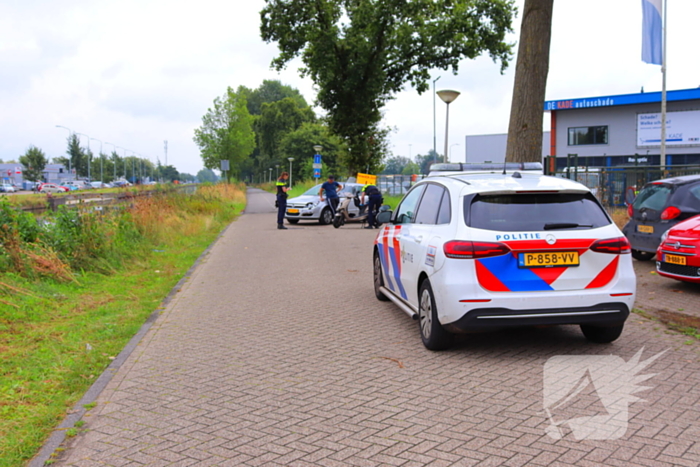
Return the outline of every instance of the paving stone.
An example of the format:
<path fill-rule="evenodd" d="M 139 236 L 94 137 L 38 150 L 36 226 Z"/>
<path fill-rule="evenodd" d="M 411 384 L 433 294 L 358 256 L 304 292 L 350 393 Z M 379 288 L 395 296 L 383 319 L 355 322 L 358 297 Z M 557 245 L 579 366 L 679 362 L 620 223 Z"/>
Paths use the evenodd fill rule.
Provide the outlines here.
<path fill-rule="evenodd" d="M 430 353 L 422 346 L 416 324 L 392 304 L 375 300 L 372 288 L 372 243 L 376 233 L 348 225 L 341 228 L 299 224 L 286 231 L 275 230 L 273 196 L 251 189 L 247 212 L 226 230 L 103 391 L 90 415 L 88 431 L 68 441 L 67 450 L 54 465 L 69 466 L 183 465 L 386 466 L 496 465 L 519 466 L 691 466 L 700 464 L 700 344 L 686 336 L 667 331 L 663 324 L 632 314 L 620 339 L 606 346 L 588 343 L 576 327 L 521 329 L 458 337 L 452 350 Z M 628 430 L 617 440 L 577 440 L 566 419 L 557 420 L 565 436 L 554 440 L 544 432 L 551 423 L 543 407 L 544 367 L 550 357 L 565 355 L 617 356 L 627 362 L 643 347 L 642 359 L 667 351 L 641 374 L 658 374 L 641 384 L 649 388 L 635 395 L 645 400 L 628 405 Z M 635 263 L 640 282 L 638 307 L 662 306 L 691 309 L 700 296 L 700 289 L 665 283 Z"/>

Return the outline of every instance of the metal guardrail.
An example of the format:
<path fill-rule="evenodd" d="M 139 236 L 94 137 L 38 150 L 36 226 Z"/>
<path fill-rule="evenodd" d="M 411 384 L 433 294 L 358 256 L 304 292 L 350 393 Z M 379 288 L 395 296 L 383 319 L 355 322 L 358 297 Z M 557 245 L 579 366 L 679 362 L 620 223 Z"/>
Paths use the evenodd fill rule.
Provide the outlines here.
<path fill-rule="evenodd" d="M 377 186 L 382 193 L 383 194 L 391 196 L 400 196 L 406 194 L 413 184 L 427 176 L 419 173 L 412 175 L 377 175 Z"/>
<path fill-rule="evenodd" d="M 605 207 L 621 207 L 632 202 L 637 193 L 645 184 L 657 180 L 687 175 L 700 174 L 700 166 L 696 165 L 672 166 L 653 166 L 640 165 L 636 166 L 602 167 L 581 167 L 558 170 L 555 175 L 561 177 L 575 180 L 589 187 Z"/>
<path fill-rule="evenodd" d="M 606 208 L 622 207 L 632 202 L 639 190 L 646 184 L 656 180 L 687 175 L 700 174 L 700 165 L 654 166 L 642 165 L 634 166 L 598 167 L 571 167 L 559 169 L 551 175 L 575 180 L 587 186 Z M 378 175 L 377 180 L 377 186 L 383 194 L 395 196 L 403 195 L 418 181 L 423 179 L 426 175 Z"/>

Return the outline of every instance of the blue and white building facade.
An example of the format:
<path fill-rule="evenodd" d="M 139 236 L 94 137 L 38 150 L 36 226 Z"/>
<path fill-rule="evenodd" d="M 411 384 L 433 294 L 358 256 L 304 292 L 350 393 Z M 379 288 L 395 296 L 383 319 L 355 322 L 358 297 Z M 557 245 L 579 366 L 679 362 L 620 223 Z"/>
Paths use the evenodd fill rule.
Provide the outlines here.
<path fill-rule="evenodd" d="M 544 141 L 543 152 L 557 157 L 557 168 L 566 167 L 568 155 L 576 155 L 578 166 L 607 167 L 641 164 L 648 165 L 700 165 L 700 88 L 667 91 L 666 140 L 666 156 L 664 161 L 660 161 L 661 121 L 661 93 L 657 92 L 545 101 L 545 110 L 551 115 L 551 128 L 549 141 Z"/>
<path fill-rule="evenodd" d="M 17 163 L 4 163 L 0 165 L 0 183 L 7 183 L 24 188 L 25 183 L 24 172 L 24 165 Z M 75 173 L 72 174 L 61 164 L 50 163 L 44 168 L 42 180 L 46 182 L 60 184 L 75 179 Z"/>

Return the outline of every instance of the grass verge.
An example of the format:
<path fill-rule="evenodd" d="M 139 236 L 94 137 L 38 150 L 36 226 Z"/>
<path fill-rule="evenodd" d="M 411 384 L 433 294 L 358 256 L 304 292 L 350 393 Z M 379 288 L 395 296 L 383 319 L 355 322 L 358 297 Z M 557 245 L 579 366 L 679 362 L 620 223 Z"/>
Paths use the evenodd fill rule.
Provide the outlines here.
<path fill-rule="evenodd" d="M 174 198 L 150 199 L 135 206 L 130 215 L 143 238 L 133 246 L 132 255 L 118 264 L 111 264 L 108 273 L 103 266 L 93 272 L 72 268 L 70 280 L 62 281 L 45 277 L 27 276 L 14 271 L 0 274 L 0 418 L 0 467 L 18 467 L 34 456 L 50 433 L 137 331 L 203 251 L 245 206 L 244 190 L 226 185 L 198 189 L 198 196 L 178 196 Z"/>

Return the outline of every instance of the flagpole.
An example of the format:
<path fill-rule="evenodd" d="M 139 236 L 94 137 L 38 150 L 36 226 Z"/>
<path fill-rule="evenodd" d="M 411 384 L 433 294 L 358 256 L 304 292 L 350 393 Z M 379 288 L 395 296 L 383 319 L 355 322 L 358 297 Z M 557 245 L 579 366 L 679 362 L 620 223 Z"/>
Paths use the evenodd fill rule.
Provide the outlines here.
<path fill-rule="evenodd" d="M 667 109 L 666 74 L 667 52 L 667 0 L 664 0 L 663 9 L 663 41 L 662 64 L 662 87 L 661 110 L 661 130 L 660 153 L 660 167 L 663 172 L 666 168 L 666 117 Z"/>

